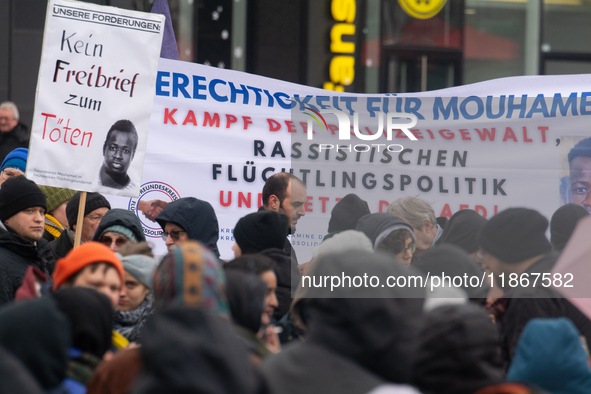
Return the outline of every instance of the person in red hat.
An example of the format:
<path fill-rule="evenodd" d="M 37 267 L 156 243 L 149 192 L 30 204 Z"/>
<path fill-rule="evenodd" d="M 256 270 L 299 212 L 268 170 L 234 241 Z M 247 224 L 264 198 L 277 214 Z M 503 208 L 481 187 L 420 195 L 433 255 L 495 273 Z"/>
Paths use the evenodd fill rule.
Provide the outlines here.
<path fill-rule="evenodd" d="M 124 281 L 124 270 L 121 262 L 114 252 L 104 245 L 97 242 L 88 242 L 70 251 L 66 256 L 58 261 L 52 277 L 53 281 L 53 291 L 67 287 L 85 287 L 92 288 L 106 295 L 111 301 L 113 308 L 117 307 L 119 299 L 121 288 Z"/>

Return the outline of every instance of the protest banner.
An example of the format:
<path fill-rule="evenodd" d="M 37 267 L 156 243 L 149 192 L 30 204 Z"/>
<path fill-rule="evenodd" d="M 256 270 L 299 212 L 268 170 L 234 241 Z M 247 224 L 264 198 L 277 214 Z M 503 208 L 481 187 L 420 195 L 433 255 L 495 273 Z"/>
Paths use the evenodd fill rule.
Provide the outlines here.
<path fill-rule="evenodd" d="M 369 202 L 371 212 L 385 211 L 389 202 L 404 196 L 418 196 L 431 203 L 437 216 L 449 216 L 461 209 L 471 208 L 488 217 L 509 207 L 526 206 L 538 210 L 548 218 L 561 205 L 571 200 L 567 155 L 575 143 L 591 135 L 587 126 L 591 112 L 591 75 L 514 77 L 419 94 L 391 95 L 350 95 L 339 93 L 336 107 L 332 92 L 234 71 L 162 59 L 158 71 L 150 136 L 139 198 L 110 198 L 114 207 L 130 209 L 137 213 L 144 226 L 145 233 L 161 255 L 166 249 L 160 237 L 161 227 L 152 219 L 169 201 L 191 196 L 208 201 L 217 213 L 220 230 L 219 248 L 223 259 L 232 259 L 233 229 L 239 218 L 258 209 L 265 180 L 274 173 L 290 169 L 307 184 L 306 216 L 300 219 L 291 240 L 301 263 L 307 261 L 326 233 L 331 210 L 339 199 L 352 192 Z M 353 134 L 351 141 L 338 141 L 339 125 L 336 115 L 323 114 L 327 123 L 324 130 L 313 120 L 314 139 L 308 141 L 308 109 L 339 108 L 353 121 L 348 105 L 357 107 L 362 117 L 391 112 L 414 113 L 418 123 L 410 129 L 418 140 L 412 141 L 401 131 L 394 131 L 392 139 L 362 140 Z M 370 145 L 368 151 L 320 149 L 321 142 L 336 145 Z M 360 123 L 361 135 L 378 128 L 376 116 L 366 124 Z M 403 147 L 398 153 L 380 149 L 370 144 L 397 144 Z"/>
<path fill-rule="evenodd" d="M 154 89 L 164 26 L 163 15 L 144 13 L 67 0 L 51 0 L 48 5 L 27 169 L 27 177 L 39 184 L 85 191 L 93 191 L 130 197 L 138 195 L 146 149 Z"/>

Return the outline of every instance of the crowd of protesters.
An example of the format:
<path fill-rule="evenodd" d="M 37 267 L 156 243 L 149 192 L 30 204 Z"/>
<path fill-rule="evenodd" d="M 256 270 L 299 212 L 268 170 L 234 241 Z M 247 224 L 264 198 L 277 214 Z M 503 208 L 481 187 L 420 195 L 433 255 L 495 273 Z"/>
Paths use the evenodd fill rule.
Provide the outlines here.
<path fill-rule="evenodd" d="M 37 185 L 24 176 L 27 151 L 20 148 L 7 155 L 2 165 L 0 193 L 0 393 L 279 393 L 466 394 L 591 393 L 590 357 L 591 321 L 582 311 L 552 288 L 531 284 L 501 287 L 501 276 L 550 273 L 576 228 L 589 214 L 582 206 L 570 204 L 560 207 L 549 221 L 537 211 L 525 208 L 509 208 L 488 219 L 467 208 L 448 218 L 437 218 L 430 204 L 417 196 L 393 200 L 385 213 L 372 213 L 367 202 L 351 193 L 335 204 L 323 242 L 315 248 L 311 262 L 298 261 L 289 239 L 305 214 L 306 186 L 289 172 L 270 176 L 262 190 L 262 208 L 241 218 L 234 227 L 234 260 L 220 261 L 217 243 L 219 229 L 215 211 L 209 203 L 190 196 L 162 207 L 154 220 L 160 225 L 169 253 L 157 260 L 145 238 L 139 218 L 130 211 L 111 207 L 107 198 L 97 193 L 87 193 L 85 206 L 80 208 L 80 192 Z M 344 287 L 328 297 L 325 289 L 303 285 L 302 276 L 326 277 L 336 272 L 354 276 L 373 271 L 384 277 L 444 275 L 488 278 L 482 285 L 419 287 L 376 287 L 360 296 Z M 82 229 L 76 229 L 79 208 L 83 210 Z M 81 245 L 74 248 L 76 232 L 81 233 Z M 545 238 L 549 223 L 551 240 Z"/>

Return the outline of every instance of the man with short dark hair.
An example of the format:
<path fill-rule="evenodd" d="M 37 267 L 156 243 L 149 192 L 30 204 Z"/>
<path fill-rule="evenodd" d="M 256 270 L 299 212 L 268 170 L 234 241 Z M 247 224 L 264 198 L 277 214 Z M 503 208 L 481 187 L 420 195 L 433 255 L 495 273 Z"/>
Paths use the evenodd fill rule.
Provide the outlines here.
<path fill-rule="evenodd" d="M 13 300 L 17 289 L 22 283 L 24 275 L 30 266 L 36 267 L 47 276 L 49 275 L 48 265 L 52 263 L 38 251 L 48 243 L 43 239 L 45 216 L 45 212 L 47 207 L 45 195 L 33 181 L 27 179 L 23 176 L 7 179 L 0 190 L 0 305 L 4 304 Z"/>
<path fill-rule="evenodd" d="M 287 215 L 290 220 L 289 226 L 291 230 L 291 233 L 295 233 L 297 223 L 300 218 L 305 215 L 305 205 L 307 202 L 307 194 L 305 185 L 301 180 L 292 174 L 284 172 L 281 172 L 268 178 L 263 188 L 262 197 L 263 206 L 260 209 L 272 210 Z"/>
<path fill-rule="evenodd" d="M 18 148 L 28 148 L 30 136 L 30 132 L 27 126 L 20 122 L 19 117 L 19 112 L 17 107 L 13 102 L 7 101 L 0 104 L 0 161 L 1 163 L 10 152 Z"/>
<path fill-rule="evenodd" d="M 105 197 L 98 193 L 87 193 L 82 230 L 81 239 L 82 243 L 87 242 L 92 240 L 99 225 L 103 217 L 111 207 L 109 202 Z M 72 198 L 68 202 L 66 208 L 66 216 L 70 227 L 64 230 L 59 237 L 50 243 L 57 258 L 64 258 L 73 247 L 77 222 L 77 218 L 80 201 L 81 192 L 76 192 Z"/>
<path fill-rule="evenodd" d="M 135 154 L 138 143 L 138 135 L 135 127 L 131 121 L 127 120 L 118 120 L 110 129 L 103 147 L 104 162 L 100 170 L 100 176 L 99 183 L 103 186 L 116 189 L 133 189 L 135 185 L 127 173 Z"/>

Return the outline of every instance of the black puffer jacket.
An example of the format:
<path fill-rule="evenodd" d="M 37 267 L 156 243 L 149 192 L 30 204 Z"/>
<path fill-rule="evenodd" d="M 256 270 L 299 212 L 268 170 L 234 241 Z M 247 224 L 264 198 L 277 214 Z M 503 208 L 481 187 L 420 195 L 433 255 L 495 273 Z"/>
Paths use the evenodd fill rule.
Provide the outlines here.
<path fill-rule="evenodd" d="M 6 230 L 3 225 L 0 230 L 0 305 L 7 303 L 13 300 L 17 289 L 22 284 L 23 278 L 29 266 L 33 265 L 37 267 L 49 277 L 50 275 L 49 268 L 51 256 L 44 252 L 43 256 L 39 253 L 38 246 L 30 241 L 20 236 L 11 230 Z"/>
<path fill-rule="evenodd" d="M 306 341 L 292 345 L 280 353 L 265 360 L 262 366 L 262 371 L 268 381 L 273 393 L 292 394 L 306 393 L 339 394 L 364 394 L 384 383 L 405 383 L 410 381 L 411 365 L 416 350 L 418 326 L 422 310 L 424 291 L 420 288 L 392 288 L 378 286 L 370 290 L 358 288 L 348 289 L 341 287 L 332 293 L 335 298 L 327 298 L 331 293 L 329 288 L 307 288 L 311 291 L 305 296 L 314 297 L 306 308 L 310 315 Z M 317 277 L 339 273 L 349 276 L 379 275 L 383 282 L 390 275 L 397 277 L 417 274 L 415 270 L 391 262 L 387 256 L 364 252 L 349 252 L 345 254 L 334 254 L 323 257 L 309 274 Z M 362 294 L 378 298 L 342 298 Z"/>
<path fill-rule="evenodd" d="M 219 238 L 219 227 L 217 217 L 213 208 L 208 202 L 192 197 L 185 197 L 170 203 L 164 208 L 156 218 L 156 220 L 163 230 L 167 222 L 171 222 L 176 224 L 186 231 L 190 240 L 195 240 L 204 244 L 208 247 L 219 257 L 219 251 L 217 246 L 217 242 Z"/>
<path fill-rule="evenodd" d="M 275 264 L 274 270 L 277 278 L 277 287 L 275 292 L 278 302 L 278 306 L 275 310 L 273 316 L 276 320 L 280 320 L 289 310 L 292 300 L 291 291 L 296 289 L 299 283 L 301 276 L 297 267 L 297 263 L 293 260 L 292 255 L 288 254 L 284 249 L 271 248 L 258 252 L 274 260 Z"/>
<path fill-rule="evenodd" d="M 99 241 L 102 233 L 108 228 L 112 226 L 119 225 L 129 229 L 135 236 L 138 242 L 142 242 L 146 240 L 140 220 L 132 211 L 122 209 L 118 209 L 110 209 L 103 217 L 97 229 L 93 238 L 93 241 Z"/>

